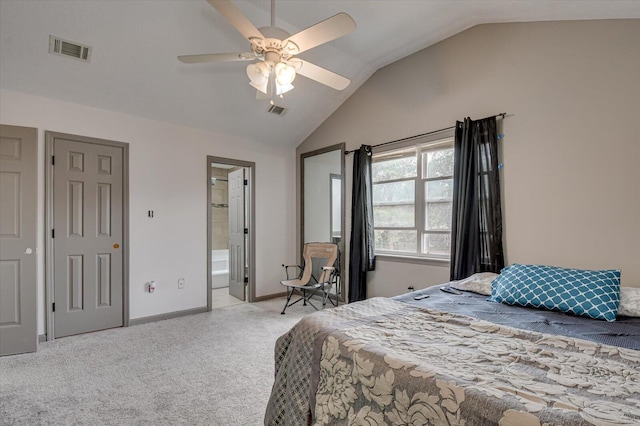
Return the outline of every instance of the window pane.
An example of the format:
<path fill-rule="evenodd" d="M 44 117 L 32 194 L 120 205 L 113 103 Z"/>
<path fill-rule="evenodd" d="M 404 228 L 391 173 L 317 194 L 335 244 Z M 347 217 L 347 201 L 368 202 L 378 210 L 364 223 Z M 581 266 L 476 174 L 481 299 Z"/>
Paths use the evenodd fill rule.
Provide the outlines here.
<path fill-rule="evenodd" d="M 426 211 L 425 217 L 426 221 L 425 226 L 425 230 L 450 230 L 452 210 L 452 202 L 442 202 L 440 203 L 426 203 Z"/>
<path fill-rule="evenodd" d="M 431 178 L 447 176 L 453 176 L 454 151 L 452 147 L 447 149 L 432 151 L 428 151 L 422 154 L 423 168 L 423 178 Z"/>
<path fill-rule="evenodd" d="M 417 253 L 417 232 L 408 230 L 375 230 L 375 246 L 376 250 L 392 251 Z"/>
<path fill-rule="evenodd" d="M 373 204 L 378 205 L 388 203 L 414 203 L 415 195 L 415 180 L 407 181 L 389 183 L 377 184 L 373 184 Z"/>
<path fill-rule="evenodd" d="M 409 157 L 394 158 L 386 160 L 374 161 L 372 165 L 372 178 L 373 182 L 392 180 L 406 178 L 416 177 L 417 173 L 417 162 L 415 154 Z"/>
<path fill-rule="evenodd" d="M 408 204 L 406 205 L 398 205 L 374 206 L 373 212 L 374 214 L 374 227 L 414 227 L 415 223 L 414 204 Z"/>
<path fill-rule="evenodd" d="M 450 256 L 451 251 L 450 244 L 451 238 L 450 234 L 423 234 L 423 249 L 425 254 L 428 254 L 440 256 Z"/>
<path fill-rule="evenodd" d="M 431 181 L 425 182 L 425 197 L 426 201 L 432 201 L 451 200 L 453 196 L 453 179 L 447 179 L 445 180 Z M 374 200 L 375 203 L 375 197 Z"/>

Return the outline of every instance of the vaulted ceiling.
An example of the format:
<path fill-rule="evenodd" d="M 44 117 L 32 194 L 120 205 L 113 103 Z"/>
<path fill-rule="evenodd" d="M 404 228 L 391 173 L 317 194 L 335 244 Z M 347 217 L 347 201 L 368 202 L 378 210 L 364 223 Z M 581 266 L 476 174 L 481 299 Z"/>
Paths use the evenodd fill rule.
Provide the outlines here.
<path fill-rule="evenodd" d="M 352 83 L 344 91 L 337 91 L 300 76 L 294 82 L 295 89 L 278 101 L 278 105 L 288 108 L 286 114 L 279 116 L 267 113 L 268 101 L 256 101 L 255 90 L 249 86 L 244 62 L 215 63 L 191 65 L 180 63 L 175 57 L 187 54 L 249 51 L 249 42 L 204 0 L 0 0 L 0 87 L 99 108 L 183 125 L 275 145 L 297 146 L 378 69 L 468 28 L 482 23 L 625 18 L 640 18 L 640 1 L 630 0 L 467 0 L 298 0 L 276 0 L 276 25 L 293 34 L 339 12 L 349 13 L 358 24 L 355 32 L 303 53 L 300 57 L 349 78 Z M 87 45 L 93 48 L 91 61 L 87 63 L 48 53 L 49 34 Z M 236 0 L 235 4 L 256 27 L 270 26 L 269 0 Z"/>

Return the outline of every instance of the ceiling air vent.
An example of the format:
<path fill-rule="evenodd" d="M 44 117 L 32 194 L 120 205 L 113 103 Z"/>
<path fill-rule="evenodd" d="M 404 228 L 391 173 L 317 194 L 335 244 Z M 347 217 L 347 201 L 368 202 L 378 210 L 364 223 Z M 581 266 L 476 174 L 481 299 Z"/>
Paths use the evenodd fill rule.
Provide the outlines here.
<path fill-rule="evenodd" d="M 286 108 L 275 105 L 270 105 L 268 110 L 267 112 L 280 116 L 286 113 L 287 109 Z"/>
<path fill-rule="evenodd" d="M 92 47 L 62 39 L 56 36 L 50 35 L 49 40 L 49 53 L 70 57 L 85 62 L 90 62 Z"/>

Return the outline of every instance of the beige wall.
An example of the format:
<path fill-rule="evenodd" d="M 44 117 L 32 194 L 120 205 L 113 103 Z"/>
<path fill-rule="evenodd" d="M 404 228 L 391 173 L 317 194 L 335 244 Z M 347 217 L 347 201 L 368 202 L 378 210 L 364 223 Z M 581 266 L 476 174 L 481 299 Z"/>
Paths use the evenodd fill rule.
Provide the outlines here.
<path fill-rule="evenodd" d="M 477 119 L 505 111 L 514 115 L 504 120 L 502 148 L 506 262 L 531 263 L 586 268 L 621 268 L 623 285 L 640 287 L 640 133 L 638 129 L 640 93 L 640 20 L 593 21 L 497 24 L 477 26 L 379 70 L 297 149 L 298 154 L 345 141 L 349 151 L 364 143 L 376 144 L 446 127 L 467 116 Z M 423 266 L 392 262 L 380 262 L 369 283 L 369 296 L 390 295 L 404 292 L 410 283 L 419 288 L 446 280 L 449 266 Z M 347 156 L 347 169 L 353 157 Z"/>

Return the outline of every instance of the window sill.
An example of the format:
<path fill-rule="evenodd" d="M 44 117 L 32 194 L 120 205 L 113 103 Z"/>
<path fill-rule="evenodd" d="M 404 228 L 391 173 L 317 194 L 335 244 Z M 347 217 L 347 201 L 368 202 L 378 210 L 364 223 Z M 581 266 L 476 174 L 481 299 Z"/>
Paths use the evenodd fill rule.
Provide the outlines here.
<path fill-rule="evenodd" d="M 432 265 L 434 266 L 449 267 L 450 263 L 449 259 L 428 258 L 424 257 L 402 255 L 402 256 L 397 255 L 383 254 L 376 254 L 376 260 L 387 262 L 407 263 L 416 264 Z"/>

